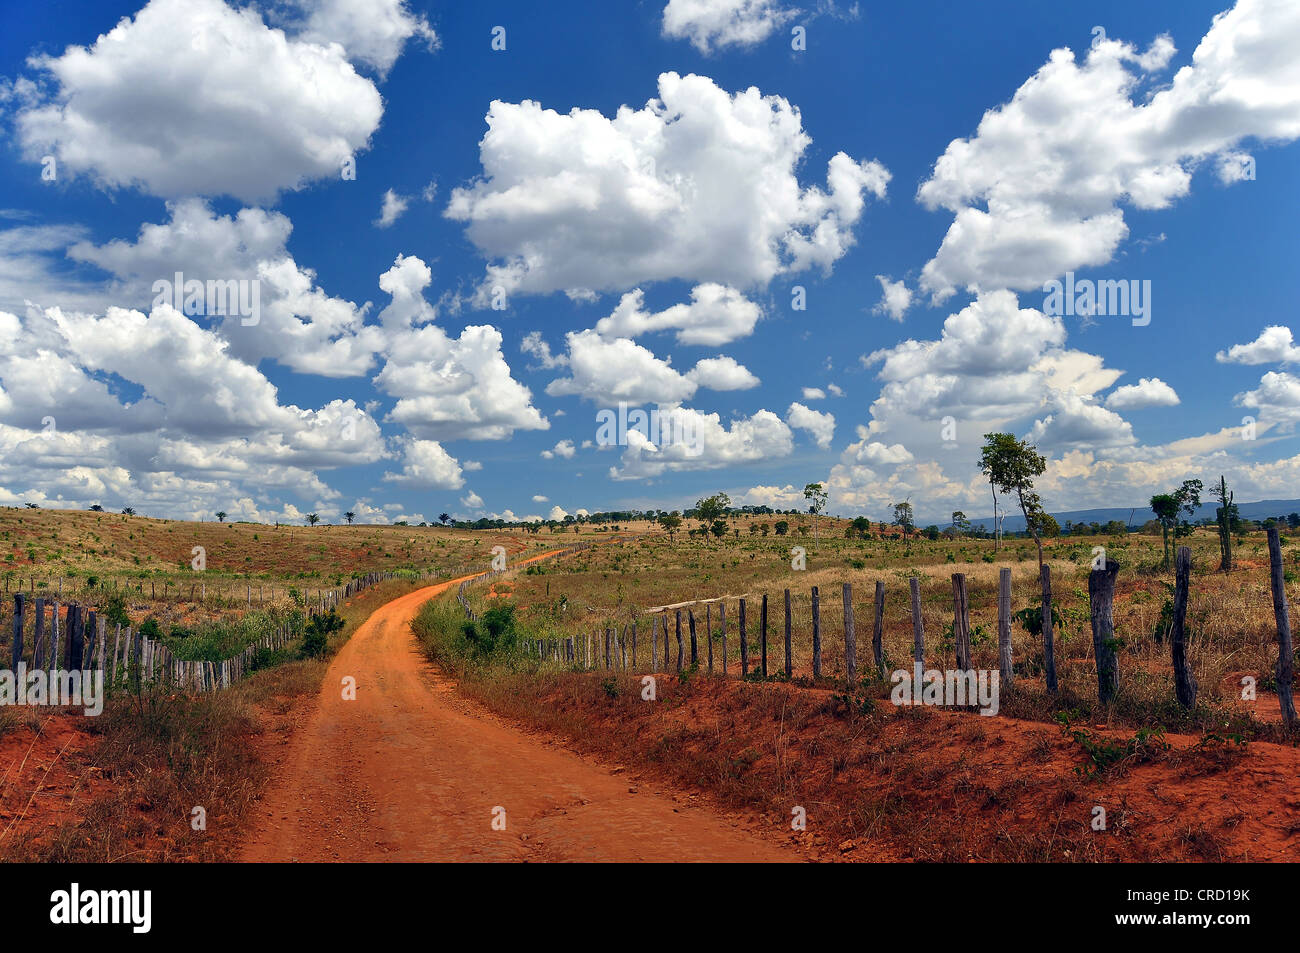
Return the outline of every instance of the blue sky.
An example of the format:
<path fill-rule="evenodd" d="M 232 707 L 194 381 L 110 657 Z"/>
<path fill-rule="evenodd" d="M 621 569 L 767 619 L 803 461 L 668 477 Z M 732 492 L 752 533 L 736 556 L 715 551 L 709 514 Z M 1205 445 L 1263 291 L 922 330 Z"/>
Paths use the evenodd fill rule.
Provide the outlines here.
<path fill-rule="evenodd" d="M 1290 326 L 1298 284 L 1292 210 L 1300 193 L 1299 17 L 1283 3 L 896 5 L 730 0 L 589 4 L 276 3 L 255 7 L 208 0 L 152 0 L 151 4 L 36 3 L 12 13 L 0 45 L 0 458 L 0 504 L 125 507 L 162 517 L 280 519 L 353 510 L 368 520 L 541 516 L 630 507 L 680 508 L 719 489 L 746 503 L 800 506 L 805 482 L 827 483 L 833 512 L 884 518 L 891 503 L 909 498 L 923 522 L 990 509 L 974 463 L 985 429 L 1030 436 L 1051 461 L 1040 487 L 1049 510 L 1137 504 L 1192 477 L 1228 476 L 1242 499 L 1295 497 L 1300 396 Z M 1151 320 L 1046 315 L 1043 282 L 1064 276 L 1151 282 Z M 152 283 L 180 271 L 197 280 L 259 280 L 259 324 L 156 307 Z M 596 446 L 596 413 L 623 398 L 695 429 L 699 447 Z M 337 173 L 343 156 L 354 157 L 355 179 Z"/>

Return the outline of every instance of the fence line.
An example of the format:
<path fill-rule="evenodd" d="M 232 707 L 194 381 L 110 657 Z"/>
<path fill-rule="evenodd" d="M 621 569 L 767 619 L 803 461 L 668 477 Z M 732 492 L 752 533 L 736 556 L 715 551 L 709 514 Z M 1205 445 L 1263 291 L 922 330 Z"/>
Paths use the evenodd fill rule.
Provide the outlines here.
<path fill-rule="evenodd" d="M 768 678 L 769 623 L 767 594 L 760 595 L 757 660 L 751 658 L 752 596 L 722 596 L 677 602 L 636 611 L 627 622 L 608 620 L 569 637 L 529 640 L 525 649 L 539 660 L 578 669 L 652 673 L 699 667 L 694 606 L 706 606 L 707 672 L 715 672 L 714 639 L 720 638 L 722 673 L 727 674 L 727 602 L 736 602 L 742 679 L 750 677 L 751 664 L 756 661 L 756 673 Z M 1111 560 L 1089 572 L 1090 624 L 1098 678 L 1098 699 L 1104 704 L 1114 700 L 1120 676 L 1112 612 L 1119 566 Z M 1269 529 L 1270 583 L 1276 619 L 1278 655 L 1276 673 L 1283 719 L 1290 728 L 1297 720 L 1291 693 L 1293 679 L 1292 640 L 1278 530 Z M 1195 707 L 1197 687 L 1187 659 L 1185 618 L 1190 584 L 1191 550 L 1183 545 L 1176 552 L 1176 578 L 1170 646 L 1177 701 L 1187 709 Z M 999 572 L 996 603 L 998 672 L 1001 685 L 1013 685 L 1011 570 L 1004 567 Z M 1051 694 L 1059 692 L 1055 660 L 1051 566 L 1043 565 L 1038 579 L 1041 589 L 1041 638 L 1046 686 Z M 953 573 L 953 639 L 958 671 L 972 671 L 968 598 L 964 573 Z M 855 614 L 852 585 L 845 582 L 840 625 L 844 655 L 836 680 L 855 688 L 858 675 Z M 824 624 L 819 588 L 811 587 L 812 669 L 814 681 L 823 681 L 827 630 Z M 883 646 L 886 583 L 875 581 L 871 649 L 877 678 L 887 675 Z M 913 631 L 913 662 L 925 665 L 926 651 L 923 608 L 918 577 L 909 578 L 909 610 Z M 783 655 L 781 670 L 786 679 L 793 675 L 791 590 L 784 590 Z M 648 632 L 651 650 L 648 659 L 638 649 L 638 634 Z M 677 644 L 675 661 L 669 636 L 670 611 Z M 463 592 L 466 580 L 457 595 L 470 618 L 474 617 Z M 689 649 L 682 636 L 683 609 L 690 634 Z M 713 607 L 718 611 L 718 631 L 713 631 Z M 662 631 L 662 660 L 656 632 Z M 829 659 L 839 668 L 840 657 Z"/>

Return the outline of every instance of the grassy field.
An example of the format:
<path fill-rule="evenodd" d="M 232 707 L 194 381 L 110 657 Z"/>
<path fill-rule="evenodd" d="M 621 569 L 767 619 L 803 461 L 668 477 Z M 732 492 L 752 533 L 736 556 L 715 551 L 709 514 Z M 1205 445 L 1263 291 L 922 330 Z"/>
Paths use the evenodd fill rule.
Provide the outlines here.
<path fill-rule="evenodd" d="M 565 560 L 532 569 L 494 587 L 471 591 L 480 611 L 506 595 L 514 602 L 521 628 L 536 638 L 577 638 L 637 623 L 641 668 L 649 659 L 647 632 L 655 631 L 662 647 L 663 614 L 647 610 L 694 600 L 724 599 L 726 605 L 729 672 L 739 674 L 738 599 L 745 597 L 751 658 L 757 657 L 762 596 L 768 595 L 769 673 L 783 669 L 784 590 L 791 591 L 793 668 L 796 679 L 811 677 L 811 589 L 818 586 L 825 674 L 829 684 L 844 677 L 842 585 L 851 583 L 860 668 L 869 669 L 875 582 L 885 584 L 884 652 L 887 669 L 910 668 L 913 642 L 909 587 L 913 575 L 920 581 L 928 666 L 954 668 L 952 573 L 966 574 L 975 667 L 997 669 L 997 581 L 1000 568 L 1012 569 L 1012 612 L 1041 603 L 1036 552 L 1031 540 L 1005 539 L 998 553 L 988 539 L 847 539 L 841 521 L 823 520 L 819 538 L 749 535 L 746 520 L 735 520 L 742 535 L 705 539 L 648 532 L 635 540 L 594 548 Z M 1168 642 L 1157 639 L 1167 624 L 1164 609 L 1172 594 L 1173 573 L 1162 568 L 1161 538 L 1140 534 L 1063 538 L 1046 541 L 1046 557 L 1054 576 L 1054 605 L 1060 614 L 1055 653 L 1063 694 L 1051 708 L 1039 705 L 1045 718 L 1062 703 L 1087 709 L 1096 692 L 1087 582 L 1096 545 L 1121 566 L 1113 615 L 1120 640 L 1121 696 L 1106 714 L 1124 724 L 1224 724 L 1240 713 L 1240 676 L 1253 675 L 1264 690 L 1273 686 L 1276 639 L 1263 533 L 1240 537 L 1235 571 L 1217 574 L 1218 541 L 1210 530 L 1200 530 L 1179 541 L 1194 551 L 1188 615 L 1192 667 L 1200 684 L 1202 709 L 1188 714 L 1174 706 Z M 1011 630 L 1022 704 L 1043 693 L 1042 644 L 1017 621 Z M 670 643 L 676 655 L 676 611 L 695 614 L 702 660 L 707 619 L 712 621 L 719 668 L 718 605 L 712 602 L 668 610 Z M 1300 546 L 1283 536 L 1288 578 L 1300 560 Z M 791 547 L 806 549 L 806 569 L 792 570 Z M 1290 582 L 1292 602 L 1300 589 Z"/>
<path fill-rule="evenodd" d="M 1012 611 L 1039 604 L 1037 553 L 1031 541 L 968 539 L 849 539 L 840 521 L 823 520 L 816 535 L 750 535 L 747 520 L 732 520 L 736 534 L 720 538 L 650 532 L 470 589 L 472 607 L 483 617 L 472 630 L 449 598 L 427 606 L 415 628 L 430 657 L 456 676 L 464 692 L 519 723 L 555 732 L 588 753 L 787 824 L 791 805 L 815 805 L 819 828 L 811 847 L 825 859 L 1062 861 L 1287 859 L 1300 849 L 1300 826 L 1293 818 L 1289 780 L 1300 767 L 1296 738 L 1281 727 L 1273 671 L 1278 649 L 1262 532 L 1237 539 L 1237 569 L 1217 574 L 1218 540 L 1204 529 L 1182 540 L 1195 554 L 1187 617 L 1191 666 L 1201 688 L 1194 710 L 1177 705 L 1162 611 L 1172 593 L 1173 573 L 1162 568 L 1161 538 L 1142 534 L 1054 539 L 1046 545 L 1060 620 L 1054 645 L 1061 690 L 1049 695 L 1041 672 L 1042 646 L 1017 621 L 1012 628 L 1016 680 L 1002 687 L 999 717 L 985 718 L 971 709 L 897 707 L 890 702 L 891 683 L 876 674 L 869 655 L 875 581 L 885 583 L 884 650 L 887 668 L 910 668 L 913 641 L 908 582 L 920 580 L 928 668 L 953 668 L 951 574 L 967 574 L 975 668 L 998 669 L 996 583 L 1000 568 L 1012 569 Z M 1121 687 L 1112 704 L 1098 703 L 1087 586 L 1095 545 L 1121 564 L 1114 609 Z M 628 636 L 635 621 L 639 637 L 638 666 L 611 671 L 538 660 L 520 645 L 535 638 L 584 639 L 611 626 Z M 682 606 L 696 614 L 700 667 L 676 673 L 676 608 L 667 611 L 673 665 L 664 663 L 661 606 L 711 598 L 726 603 L 729 677 L 722 678 L 717 602 Z M 758 664 L 762 595 L 769 596 L 769 679 L 739 677 L 738 599 L 746 598 L 751 667 Z M 860 672 L 858 684 L 845 683 L 842 584 L 851 583 Z M 811 587 L 820 588 L 825 677 L 811 678 Z M 793 678 L 784 677 L 784 590 L 791 590 Z M 1295 539 L 1283 539 L 1289 598 L 1294 603 Z M 714 629 L 715 672 L 706 671 L 706 617 Z M 658 671 L 656 704 L 646 704 L 644 673 Z M 1110 812 L 1103 837 L 1090 823 L 1098 806 Z M 660 641 L 658 670 L 650 667 L 648 631 Z M 806 569 L 792 569 L 792 546 L 806 549 Z M 1242 678 L 1255 679 L 1258 697 L 1242 699 Z"/>

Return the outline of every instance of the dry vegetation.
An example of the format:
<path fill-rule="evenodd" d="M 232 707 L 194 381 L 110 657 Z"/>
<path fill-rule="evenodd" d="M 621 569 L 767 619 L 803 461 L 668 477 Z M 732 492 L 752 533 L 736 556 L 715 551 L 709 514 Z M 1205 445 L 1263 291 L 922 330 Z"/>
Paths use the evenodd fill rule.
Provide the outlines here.
<path fill-rule="evenodd" d="M 744 803 L 786 826 L 792 805 L 803 804 L 820 822 L 806 836 L 829 857 L 998 860 L 1284 859 L 1300 849 L 1292 784 L 1300 753 L 1279 722 L 1273 672 L 1277 647 L 1263 533 L 1239 537 L 1237 570 L 1215 574 L 1219 550 L 1212 529 L 1182 539 L 1195 553 L 1188 617 L 1191 663 L 1201 691 L 1194 712 L 1175 703 L 1168 641 L 1156 641 L 1173 574 L 1162 570 L 1159 536 L 1069 537 L 1047 541 L 1056 605 L 1064 617 L 1055 642 L 1061 693 L 1048 695 L 1040 672 L 1042 648 L 1017 622 L 1013 629 L 1017 682 L 1002 691 L 1002 715 L 986 719 L 973 711 L 897 708 L 889 703 L 890 682 L 871 671 L 869 643 L 875 580 L 886 584 L 885 653 L 888 669 L 909 667 L 913 646 L 907 581 L 915 574 L 922 584 L 928 667 L 953 667 L 951 573 L 968 575 L 975 667 L 996 669 L 996 579 L 1001 566 L 1013 569 L 1013 611 L 1039 603 L 1037 564 L 1031 540 L 1011 539 L 995 557 L 991 539 L 847 539 L 840 521 L 822 520 L 818 538 L 798 534 L 796 518 L 787 538 L 749 534 L 748 524 L 784 518 L 732 519 L 739 536 L 670 539 L 657 532 L 578 554 L 472 591 L 478 611 L 512 604 L 520 637 L 565 638 L 638 623 L 640 667 L 630 673 L 591 672 L 506 651 L 486 658 L 467 652 L 454 602 L 429 607 L 416 628 L 433 656 L 458 675 L 467 692 L 520 722 L 561 733 L 585 750 L 653 772 L 733 804 Z M 658 704 L 643 703 L 639 675 L 649 670 L 650 607 L 726 596 L 730 678 L 689 671 L 658 678 Z M 1096 544 L 1122 565 L 1114 611 L 1120 654 L 1120 694 L 1109 707 L 1097 703 L 1086 580 Z M 751 663 L 756 657 L 762 595 L 769 595 L 769 681 L 740 680 L 736 597 L 747 597 Z M 850 689 L 844 683 L 841 587 L 852 583 L 862 680 Z M 820 587 L 825 678 L 811 679 L 810 587 Z M 783 679 L 784 588 L 792 590 L 794 679 Z M 705 668 L 705 606 L 696 604 L 701 666 Z M 1289 585 L 1300 547 L 1283 537 Z M 807 549 L 807 570 L 791 570 L 790 547 Z M 1241 699 L 1242 676 L 1258 680 L 1258 700 Z M 1095 805 L 1108 811 L 1107 832 L 1090 827 Z M 721 668 L 716 603 L 711 610 L 717 669 Z"/>

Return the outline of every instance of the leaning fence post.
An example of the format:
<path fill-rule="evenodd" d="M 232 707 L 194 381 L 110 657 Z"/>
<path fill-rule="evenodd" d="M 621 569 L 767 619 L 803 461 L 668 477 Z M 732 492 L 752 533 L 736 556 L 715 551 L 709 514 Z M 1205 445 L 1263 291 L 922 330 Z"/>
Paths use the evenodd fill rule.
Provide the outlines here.
<path fill-rule="evenodd" d="M 909 579 L 914 641 L 914 662 L 924 665 L 924 633 L 920 593 L 919 580 L 915 575 Z"/>
<path fill-rule="evenodd" d="M 999 655 L 1000 679 L 1003 687 L 1010 686 L 1014 679 L 1013 659 L 1011 637 L 1011 589 L 1012 573 L 1010 568 L 1001 568 L 999 577 L 998 620 Z"/>
<path fill-rule="evenodd" d="M 953 573 L 951 578 L 952 582 L 954 606 L 954 620 L 953 627 L 956 668 L 964 672 L 972 668 L 969 624 L 968 599 L 965 574 L 961 573 Z"/>
<path fill-rule="evenodd" d="M 1093 569 L 1089 575 L 1089 591 L 1091 623 L 1094 651 L 1097 667 L 1099 701 L 1105 705 L 1112 700 L 1118 688 L 1119 676 L 1113 628 L 1112 606 L 1119 567 L 1115 561 L 1107 558 L 1104 562 L 1104 569 Z"/>
<path fill-rule="evenodd" d="M 852 584 L 844 583 L 842 592 L 843 604 L 843 619 L 847 680 L 850 688 L 856 687 L 857 678 L 856 642 L 855 623 L 852 604 Z"/>
<path fill-rule="evenodd" d="M 885 587 L 883 581 L 875 581 L 873 630 L 872 639 L 873 656 L 879 677 L 883 679 L 885 675 L 885 667 L 883 653 L 883 623 Z"/>
<path fill-rule="evenodd" d="M 1188 546 L 1179 546 L 1176 555 L 1176 581 L 1171 634 L 1172 659 L 1175 677 L 1176 697 L 1182 706 L 1189 709 L 1195 706 L 1197 691 L 1197 683 L 1188 665 L 1185 626 L 1185 621 L 1191 565 L 1191 552 Z"/>
<path fill-rule="evenodd" d="M 1280 706 L 1283 719 L 1288 728 L 1293 727 L 1297 718 L 1292 695 L 1293 669 L 1293 653 L 1289 617 L 1289 608 L 1284 586 L 1285 582 L 1278 528 L 1274 527 L 1267 530 L 1270 562 L 1270 577 L 1279 648 L 1279 655 L 1275 670 Z"/>
<path fill-rule="evenodd" d="M 822 660 L 821 656 L 822 650 L 821 644 L 820 621 L 819 590 L 818 586 L 812 586 L 811 592 L 812 635 L 813 655 L 813 678 L 818 679 L 822 676 L 821 665 Z"/>
<path fill-rule="evenodd" d="M 1042 589 L 1042 621 L 1041 630 L 1043 639 L 1046 686 L 1049 693 L 1055 694 L 1058 689 L 1054 653 L 1054 642 L 1052 612 L 1051 570 L 1049 565 L 1045 564 L 1039 569 Z"/>

